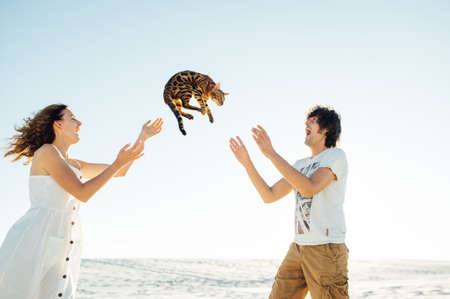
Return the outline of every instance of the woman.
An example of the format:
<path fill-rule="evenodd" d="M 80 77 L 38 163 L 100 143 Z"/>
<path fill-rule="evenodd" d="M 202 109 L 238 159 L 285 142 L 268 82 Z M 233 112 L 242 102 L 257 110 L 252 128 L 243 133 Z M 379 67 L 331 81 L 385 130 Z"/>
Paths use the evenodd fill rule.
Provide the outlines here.
<path fill-rule="evenodd" d="M 13 137 L 6 156 L 15 156 L 13 162 L 25 157 L 31 165 L 29 183 L 31 206 L 25 215 L 15 223 L 8 233 L 0 249 L 0 299 L 29 299 L 74 298 L 79 274 L 82 237 L 78 212 L 81 202 L 86 202 L 113 177 L 125 176 L 134 160 L 142 157 L 145 141 L 161 131 L 163 122 L 159 118 L 153 122 L 149 121 L 145 123 L 136 142 L 132 147 L 128 144 L 123 147 L 112 164 L 94 164 L 70 158 L 68 154 L 70 146 L 78 142 L 81 123 L 65 104 L 49 105 L 40 111 L 32 118 L 26 119 L 23 127 L 16 129 L 19 133 Z M 80 181 L 82 177 L 90 179 L 85 182 Z"/>

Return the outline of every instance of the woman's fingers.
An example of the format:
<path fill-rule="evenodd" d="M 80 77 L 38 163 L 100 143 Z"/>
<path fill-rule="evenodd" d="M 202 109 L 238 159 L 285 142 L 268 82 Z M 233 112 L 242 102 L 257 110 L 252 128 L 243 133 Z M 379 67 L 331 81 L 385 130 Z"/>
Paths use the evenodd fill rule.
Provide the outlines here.
<path fill-rule="evenodd" d="M 154 123 L 150 125 L 153 127 L 159 127 L 161 126 L 163 122 L 162 118 L 158 118 L 153 122 Z"/>
<path fill-rule="evenodd" d="M 149 128 L 147 127 L 156 128 L 161 127 L 163 123 L 163 119 L 161 118 L 157 118 L 156 120 L 152 122 L 153 121 L 149 120 L 144 124 L 144 127 Z"/>
<path fill-rule="evenodd" d="M 145 127 L 150 130 L 147 133 L 151 136 L 155 135 L 161 132 L 163 123 L 163 119 L 161 118 L 157 118 L 153 123 L 147 122 Z"/>
<path fill-rule="evenodd" d="M 142 157 L 144 154 L 145 153 L 142 153 L 134 157 L 133 157 L 132 161 L 133 159 L 133 161 L 138 159 Z"/>
<path fill-rule="evenodd" d="M 129 143 L 127 144 L 126 145 L 122 147 L 120 151 L 122 152 L 127 150 L 131 144 Z"/>

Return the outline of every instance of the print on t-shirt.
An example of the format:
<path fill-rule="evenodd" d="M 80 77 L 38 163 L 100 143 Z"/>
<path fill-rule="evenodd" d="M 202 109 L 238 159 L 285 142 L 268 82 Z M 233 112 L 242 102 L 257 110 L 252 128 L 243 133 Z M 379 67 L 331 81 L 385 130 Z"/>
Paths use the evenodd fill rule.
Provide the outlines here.
<path fill-rule="evenodd" d="M 308 198 L 303 196 L 299 191 L 296 191 L 296 218 L 295 216 L 296 222 L 295 228 L 297 234 L 303 234 L 310 231 L 311 211 L 313 196 Z M 313 172 L 319 167 L 319 161 L 304 167 L 299 170 L 304 176 L 310 177 Z"/>

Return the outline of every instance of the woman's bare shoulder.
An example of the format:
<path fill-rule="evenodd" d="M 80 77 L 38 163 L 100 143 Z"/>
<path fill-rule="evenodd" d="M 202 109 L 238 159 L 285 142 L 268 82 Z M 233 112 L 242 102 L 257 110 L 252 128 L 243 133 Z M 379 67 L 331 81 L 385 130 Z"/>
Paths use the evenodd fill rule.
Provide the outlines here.
<path fill-rule="evenodd" d="M 54 147 L 50 144 L 43 144 L 42 146 L 37 149 L 34 153 L 33 158 L 33 160 L 38 160 L 45 159 L 49 157 L 54 157 L 55 155 L 53 154 L 57 153 Z"/>
<path fill-rule="evenodd" d="M 47 171 L 45 166 L 50 162 L 58 158 L 57 152 L 51 144 L 44 144 L 34 152 L 32 159 L 31 167 L 30 171 L 31 175 L 48 175 L 48 171 Z"/>

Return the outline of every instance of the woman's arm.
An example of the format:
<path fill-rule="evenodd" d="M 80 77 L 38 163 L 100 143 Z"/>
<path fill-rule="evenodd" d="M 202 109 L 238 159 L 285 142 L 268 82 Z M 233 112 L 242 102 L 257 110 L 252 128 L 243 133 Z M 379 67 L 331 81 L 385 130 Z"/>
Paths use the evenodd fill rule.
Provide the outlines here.
<path fill-rule="evenodd" d="M 121 149 L 115 161 L 107 167 L 98 175 L 92 179 L 84 183 L 81 182 L 67 164 L 61 157 L 54 147 L 48 144 L 42 146 L 35 156 L 35 160 L 40 164 L 45 166 L 45 170 L 54 178 L 57 183 L 69 193 L 82 202 L 86 202 L 113 177 L 116 172 L 126 164 L 131 162 L 143 156 L 142 152 L 144 148 L 143 143 L 138 143 L 129 149 L 129 143 Z"/>
<path fill-rule="evenodd" d="M 79 164 L 84 178 L 93 178 L 101 173 L 110 166 L 109 164 L 97 163 L 91 163 L 76 159 L 70 159 L 71 162 L 76 165 Z M 155 135 L 160 133 L 162 129 L 163 121 L 161 118 L 157 118 L 152 124 L 151 120 L 147 121 L 143 126 L 139 135 L 135 143 L 135 145 L 140 142 L 144 143 L 151 137 Z M 123 166 L 115 173 L 113 177 L 124 177 L 127 173 L 133 163 L 133 160 L 127 164 Z"/>
<path fill-rule="evenodd" d="M 107 168 L 112 165 L 108 164 L 98 163 L 91 163 L 76 159 L 70 159 L 69 161 L 75 166 L 79 165 L 83 178 L 85 178 L 90 179 L 95 177 L 101 173 Z M 124 175 L 121 175 L 122 169 L 123 169 L 127 166 L 123 166 L 120 170 L 115 173 L 113 177 L 118 177 Z M 131 161 L 129 165 L 131 166 Z"/>

